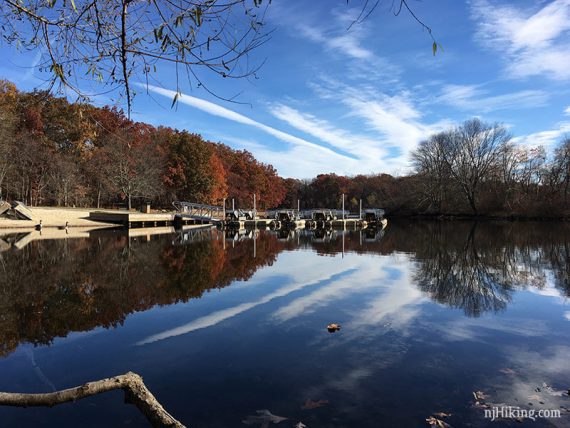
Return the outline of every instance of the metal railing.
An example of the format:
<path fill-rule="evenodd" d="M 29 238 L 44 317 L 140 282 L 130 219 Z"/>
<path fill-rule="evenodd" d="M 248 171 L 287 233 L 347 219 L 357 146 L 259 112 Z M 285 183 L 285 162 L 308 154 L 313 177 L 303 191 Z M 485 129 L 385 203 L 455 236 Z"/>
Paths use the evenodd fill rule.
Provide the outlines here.
<path fill-rule="evenodd" d="M 176 201 L 172 203 L 172 204 L 178 212 L 178 213 L 186 218 L 190 218 L 202 220 L 218 220 L 223 219 L 224 213 L 223 207 L 203 204 L 194 203 L 182 201 Z"/>

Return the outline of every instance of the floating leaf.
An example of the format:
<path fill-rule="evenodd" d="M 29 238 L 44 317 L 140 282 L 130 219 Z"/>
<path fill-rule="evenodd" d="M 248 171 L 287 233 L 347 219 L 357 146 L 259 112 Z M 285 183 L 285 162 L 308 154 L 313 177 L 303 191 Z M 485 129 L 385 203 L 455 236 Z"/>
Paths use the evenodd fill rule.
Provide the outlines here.
<path fill-rule="evenodd" d="M 499 370 L 501 373 L 509 375 L 515 375 L 516 373 L 515 371 L 509 368 L 503 368 Z"/>
<path fill-rule="evenodd" d="M 327 330 L 330 332 L 328 333 L 333 333 L 341 329 L 341 325 L 340 324 L 332 323 L 328 325 L 327 326 Z"/>
<path fill-rule="evenodd" d="M 488 397 L 484 392 L 480 391 L 475 391 L 477 392 L 473 392 L 473 393 L 475 400 L 479 401 L 480 400 L 484 400 L 488 398 Z"/>
<path fill-rule="evenodd" d="M 434 41 L 432 45 L 432 50 L 434 57 L 436 54 L 438 46 L 436 42 Z"/>
<path fill-rule="evenodd" d="M 301 422 L 298 422 L 295 426 L 295 428 L 307 428 L 307 426 Z"/>
<path fill-rule="evenodd" d="M 445 417 L 449 417 L 453 415 L 450 413 L 440 412 L 436 412 L 438 413 L 434 413 L 434 417 L 435 416 L 439 418 Z"/>
<path fill-rule="evenodd" d="M 440 428 L 451 428 L 451 425 L 443 421 L 432 416 L 428 417 L 430 418 L 426 418 L 426 422 L 432 426 L 434 426 Z"/>

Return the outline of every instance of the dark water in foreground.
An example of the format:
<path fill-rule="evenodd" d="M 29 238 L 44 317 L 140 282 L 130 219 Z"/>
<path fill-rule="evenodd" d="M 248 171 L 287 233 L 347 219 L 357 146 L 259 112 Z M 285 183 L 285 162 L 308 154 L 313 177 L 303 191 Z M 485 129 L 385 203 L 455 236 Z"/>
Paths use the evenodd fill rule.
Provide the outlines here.
<path fill-rule="evenodd" d="M 427 418 L 442 411 L 453 415 L 441 418 L 453 426 L 570 426 L 570 328 L 570 224 L 396 223 L 392 222 L 384 235 L 335 232 L 321 236 L 303 231 L 286 236 L 268 232 L 226 239 L 217 230 L 184 235 L 176 234 L 129 239 L 121 232 L 104 232 L 80 239 L 34 241 L 19 250 L 11 249 L 0 253 L 0 391 L 47 392 L 130 371 L 136 371 L 169 412 L 190 427 L 248 427 L 242 421 L 262 408 L 289 419 L 271 427 L 288 428 L 302 422 L 308 427 L 425 427 Z M 0 408 L 0 427 L 147 426 L 134 406 L 123 404 L 122 392 L 114 392 L 49 409 Z M 560 409 L 560 419 L 489 422 L 481 406 L 514 405 L 526 409 Z M 330 335 L 325 327 L 330 323 L 341 323 L 341 331 Z M 482 398 L 475 405 L 474 391 Z"/>

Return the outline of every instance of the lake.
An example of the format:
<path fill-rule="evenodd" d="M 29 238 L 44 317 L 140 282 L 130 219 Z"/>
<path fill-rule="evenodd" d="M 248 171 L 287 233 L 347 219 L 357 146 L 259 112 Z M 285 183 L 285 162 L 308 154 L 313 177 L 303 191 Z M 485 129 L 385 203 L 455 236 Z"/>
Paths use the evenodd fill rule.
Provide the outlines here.
<path fill-rule="evenodd" d="M 454 427 L 521 426 L 544 427 L 570 427 L 570 223 L 419 222 L 392 221 L 385 231 L 254 231 L 225 234 L 216 229 L 129 238 L 126 231 L 99 231 L 88 238 L 34 241 L 18 250 L 12 248 L 0 253 L 0 392 L 48 392 L 131 371 L 138 372 L 166 410 L 189 427 L 295 427 L 300 421 L 307 427 L 426 427 L 426 418 L 435 417 Z M 148 426 L 136 407 L 124 404 L 122 392 L 116 391 L 51 408 L 0 408 L 0 427 Z M 491 423 L 484 410 L 499 406 L 516 406 L 526 410 L 558 410 L 561 418 L 507 419 Z M 288 420 L 268 425 L 256 411 L 265 409 Z M 327 324 L 340 323 L 341 330 L 329 334 Z M 22 237 L 9 236 L 5 242 L 15 242 Z"/>

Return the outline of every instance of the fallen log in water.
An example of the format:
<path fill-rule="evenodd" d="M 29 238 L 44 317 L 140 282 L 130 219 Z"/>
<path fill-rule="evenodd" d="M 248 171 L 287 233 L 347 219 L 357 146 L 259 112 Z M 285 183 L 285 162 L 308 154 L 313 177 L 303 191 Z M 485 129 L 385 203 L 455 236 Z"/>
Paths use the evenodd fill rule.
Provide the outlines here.
<path fill-rule="evenodd" d="M 155 428 L 173 427 L 178 428 L 186 428 L 183 424 L 178 421 L 166 411 L 144 384 L 142 377 L 135 373 L 129 372 L 122 375 L 87 383 L 81 386 L 49 393 L 40 393 L 36 394 L 0 392 L 0 405 L 23 407 L 49 407 L 117 389 L 122 389 L 125 394 L 125 401 L 135 405 Z"/>

